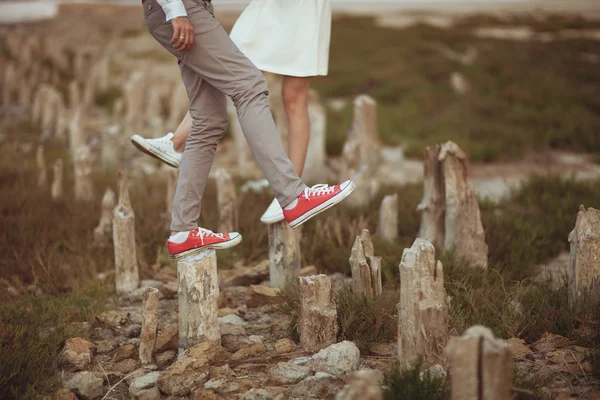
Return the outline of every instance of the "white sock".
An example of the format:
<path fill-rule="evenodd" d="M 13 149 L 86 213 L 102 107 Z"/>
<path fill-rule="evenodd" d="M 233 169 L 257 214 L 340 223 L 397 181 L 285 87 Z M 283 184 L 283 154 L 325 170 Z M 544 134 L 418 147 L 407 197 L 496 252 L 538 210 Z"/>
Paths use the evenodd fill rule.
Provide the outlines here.
<path fill-rule="evenodd" d="M 298 199 L 296 198 L 290 203 L 284 207 L 284 210 L 290 210 L 294 208 L 298 203 Z"/>
<path fill-rule="evenodd" d="M 175 243 L 183 243 L 188 237 L 190 231 L 185 231 L 183 232 L 179 232 L 176 234 L 169 237 L 169 241 Z"/>

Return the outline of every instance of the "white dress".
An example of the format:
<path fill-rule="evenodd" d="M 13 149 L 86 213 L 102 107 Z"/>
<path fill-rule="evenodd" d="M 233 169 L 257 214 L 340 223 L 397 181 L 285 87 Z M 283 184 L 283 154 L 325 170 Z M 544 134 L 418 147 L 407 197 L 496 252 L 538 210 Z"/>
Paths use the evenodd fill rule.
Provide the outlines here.
<path fill-rule="evenodd" d="M 301 77 L 327 75 L 331 29 L 331 5 L 330 0 L 252 0 L 237 20 L 231 32 L 231 38 L 243 53 L 261 70 L 278 74 Z"/>

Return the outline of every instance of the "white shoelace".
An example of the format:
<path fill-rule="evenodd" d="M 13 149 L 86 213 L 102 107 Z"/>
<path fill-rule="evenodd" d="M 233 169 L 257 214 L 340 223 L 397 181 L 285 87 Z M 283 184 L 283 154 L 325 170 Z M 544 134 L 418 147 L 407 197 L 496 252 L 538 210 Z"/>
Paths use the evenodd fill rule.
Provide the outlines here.
<path fill-rule="evenodd" d="M 199 237 L 201 241 L 202 245 L 204 245 L 204 237 L 216 237 L 224 240 L 224 234 L 220 233 L 215 233 L 210 230 L 202 228 L 198 228 L 197 232 L 195 231 L 191 231 L 190 233 L 191 235 Z"/>
<path fill-rule="evenodd" d="M 310 197 L 313 196 L 317 196 L 329 194 L 334 192 L 335 187 L 333 186 L 329 186 L 326 184 L 318 184 L 308 188 L 308 187 L 304 189 L 303 196 L 304 198 L 310 201 Z"/>

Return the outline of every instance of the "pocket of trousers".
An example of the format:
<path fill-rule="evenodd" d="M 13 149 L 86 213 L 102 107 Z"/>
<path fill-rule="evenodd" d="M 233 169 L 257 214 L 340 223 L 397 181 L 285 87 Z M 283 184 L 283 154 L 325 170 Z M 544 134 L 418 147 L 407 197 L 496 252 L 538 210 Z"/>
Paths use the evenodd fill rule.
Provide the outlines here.
<path fill-rule="evenodd" d="M 154 0 L 147 0 L 148 5 L 144 4 L 144 13 L 145 23 L 149 32 L 151 33 L 163 23 L 166 23 L 166 16 L 162 10 L 159 4 Z"/>

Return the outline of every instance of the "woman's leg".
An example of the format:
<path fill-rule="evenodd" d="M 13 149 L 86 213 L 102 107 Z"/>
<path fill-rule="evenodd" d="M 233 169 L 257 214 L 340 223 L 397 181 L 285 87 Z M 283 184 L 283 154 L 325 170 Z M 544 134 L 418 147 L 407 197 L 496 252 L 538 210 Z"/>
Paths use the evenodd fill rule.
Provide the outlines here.
<path fill-rule="evenodd" d="M 308 112 L 308 93 L 312 79 L 312 77 L 302 77 L 284 76 L 282 84 L 282 95 L 288 122 L 288 154 L 294 168 L 298 175 L 302 174 L 307 153 L 310 135 L 310 128 Z"/>
<path fill-rule="evenodd" d="M 189 110 L 180 124 L 174 133 L 174 137 L 172 139 L 174 150 L 179 153 L 183 153 L 187 139 L 191 131 L 193 119 L 192 120 Z"/>

